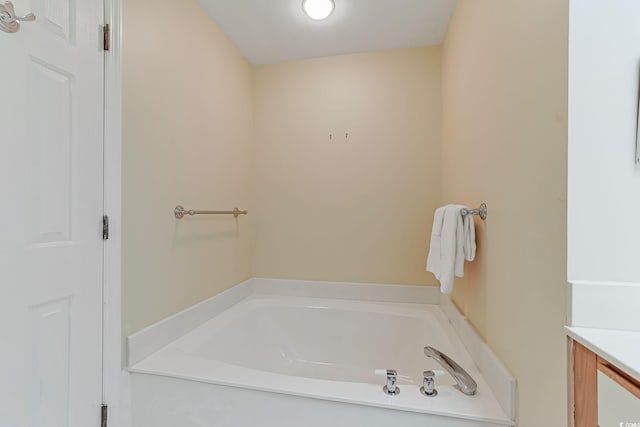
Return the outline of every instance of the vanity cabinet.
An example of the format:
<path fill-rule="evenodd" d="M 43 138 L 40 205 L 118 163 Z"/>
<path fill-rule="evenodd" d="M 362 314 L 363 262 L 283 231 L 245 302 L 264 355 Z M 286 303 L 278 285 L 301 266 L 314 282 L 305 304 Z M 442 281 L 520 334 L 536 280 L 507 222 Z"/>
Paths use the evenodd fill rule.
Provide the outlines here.
<path fill-rule="evenodd" d="M 640 427 L 640 381 L 615 365 L 574 340 L 569 339 L 569 360 L 570 372 L 569 377 L 570 403 L 569 426 L 578 427 Z"/>

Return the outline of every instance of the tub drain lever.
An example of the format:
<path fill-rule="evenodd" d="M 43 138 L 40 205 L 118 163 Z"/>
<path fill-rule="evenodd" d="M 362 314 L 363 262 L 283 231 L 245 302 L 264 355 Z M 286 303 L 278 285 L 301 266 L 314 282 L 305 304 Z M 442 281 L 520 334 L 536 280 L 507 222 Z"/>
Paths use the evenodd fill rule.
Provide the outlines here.
<path fill-rule="evenodd" d="M 376 369 L 374 372 L 375 375 L 382 376 L 386 376 L 387 382 L 383 389 L 384 393 L 388 395 L 394 396 L 400 394 L 400 389 L 397 385 L 397 370 Z"/>

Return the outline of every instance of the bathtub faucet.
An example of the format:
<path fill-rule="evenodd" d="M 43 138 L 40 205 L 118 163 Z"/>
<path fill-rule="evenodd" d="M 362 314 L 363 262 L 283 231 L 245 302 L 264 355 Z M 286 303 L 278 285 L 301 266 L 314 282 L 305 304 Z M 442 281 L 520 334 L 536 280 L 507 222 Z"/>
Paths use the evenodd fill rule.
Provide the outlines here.
<path fill-rule="evenodd" d="M 424 350 L 425 355 L 432 358 L 442 366 L 455 380 L 458 385 L 460 390 L 463 394 L 471 396 L 476 394 L 477 389 L 477 385 L 473 378 L 459 365 L 452 359 L 443 353 L 433 347 L 427 346 Z"/>

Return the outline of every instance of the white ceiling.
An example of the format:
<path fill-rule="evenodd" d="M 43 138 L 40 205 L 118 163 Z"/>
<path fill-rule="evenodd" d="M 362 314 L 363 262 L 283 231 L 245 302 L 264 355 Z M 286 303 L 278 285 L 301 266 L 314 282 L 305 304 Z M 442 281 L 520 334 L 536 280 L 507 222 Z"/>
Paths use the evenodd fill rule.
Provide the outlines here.
<path fill-rule="evenodd" d="M 252 64 L 262 64 L 342 54 L 439 44 L 443 41 L 456 0 L 335 0 L 336 7 L 334 13 L 325 21 L 313 21 L 302 12 L 302 0 L 197 0 L 209 15 Z"/>

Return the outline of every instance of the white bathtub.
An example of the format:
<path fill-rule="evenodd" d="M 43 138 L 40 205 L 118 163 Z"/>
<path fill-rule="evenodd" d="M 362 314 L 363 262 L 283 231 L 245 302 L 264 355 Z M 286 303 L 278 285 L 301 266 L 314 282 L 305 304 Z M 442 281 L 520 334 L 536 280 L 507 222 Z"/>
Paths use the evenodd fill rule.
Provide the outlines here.
<path fill-rule="evenodd" d="M 389 426 L 394 424 L 405 426 L 481 427 L 512 425 L 480 373 L 438 305 L 353 301 L 334 299 L 253 294 L 131 367 L 134 427 L 249 426 Z M 428 398 L 419 393 L 423 370 L 440 369 L 436 362 L 424 355 L 423 348 L 427 345 L 437 348 L 452 357 L 472 375 L 478 384 L 478 394 L 470 398 L 456 389 L 452 378 L 445 376 L 436 378 L 437 397 Z M 390 397 L 382 392 L 385 378 L 373 376 L 374 369 L 396 369 L 399 375 L 400 395 Z"/>

